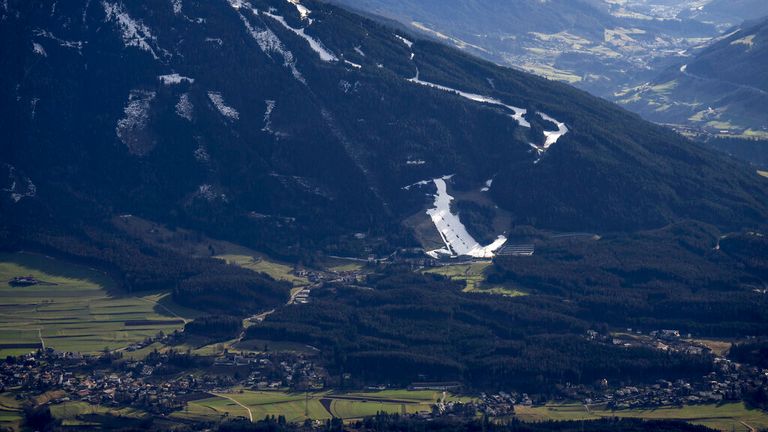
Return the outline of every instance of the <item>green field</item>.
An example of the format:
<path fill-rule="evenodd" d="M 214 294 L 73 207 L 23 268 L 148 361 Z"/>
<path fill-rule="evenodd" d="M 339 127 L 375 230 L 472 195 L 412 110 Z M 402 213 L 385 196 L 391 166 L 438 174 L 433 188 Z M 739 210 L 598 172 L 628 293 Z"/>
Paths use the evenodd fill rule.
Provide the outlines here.
<path fill-rule="evenodd" d="M 605 410 L 598 407 L 591 407 L 588 411 L 585 406 L 580 404 L 554 404 L 541 407 L 532 407 L 516 406 L 516 416 L 524 421 L 532 422 L 548 420 L 591 420 L 606 417 L 681 420 L 725 431 L 744 431 L 749 432 L 751 427 L 758 429 L 768 428 L 768 413 L 754 409 L 749 409 L 742 403 L 730 403 L 719 405 L 702 405 L 688 406 L 681 408 L 668 407 L 649 410 L 625 410 L 615 411 Z"/>
<path fill-rule="evenodd" d="M 419 391 L 395 390 L 372 393 L 368 392 L 336 394 L 328 392 L 312 393 L 294 393 L 263 391 L 251 391 L 243 390 L 214 396 L 206 399 L 190 402 L 188 409 L 173 414 L 173 418 L 191 420 L 203 420 L 227 416 L 234 417 L 238 416 L 249 417 L 249 411 L 255 421 L 268 416 L 285 416 L 288 421 L 300 422 L 308 418 L 315 420 L 323 420 L 335 417 L 346 419 L 354 419 L 376 414 L 377 412 L 400 413 L 404 412 L 411 413 L 431 410 L 431 406 L 442 397 L 442 393 L 429 391 Z M 469 399 L 449 395 L 448 400 L 468 401 Z"/>
<path fill-rule="evenodd" d="M 22 419 L 22 414 L 20 406 L 20 402 L 15 399 L 10 393 L 0 393 L 0 430 L 4 428 L 12 428 L 12 430 L 18 430 Z"/>
<path fill-rule="evenodd" d="M 27 253 L 2 253 L 0 259 L 0 356 L 23 354 L 34 349 L 33 345 L 42 345 L 64 351 L 97 352 L 105 348 L 118 349 L 140 341 L 161 331 L 168 333 L 183 326 L 183 321 L 194 318 L 195 312 L 174 304 L 167 293 L 130 296 L 117 291 L 115 282 L 105 274 L 93 269 L 40 255 Z M 14 277 L 30 275 L 46 283 L 28 287 L 12 287 L 6 282 Z"/>
<path fill-rule="evenodd" d="M 455 280 L 466 282 L 465 292 L 480 293 L 514 297 L 526 295 L 525 292 L 508 287 L 495 285 L 487 285 L 485 271 L 493 264 L 489 262 L 474 262 L 469 264 L 452 265 L 433 268 L 426 271 L 426 272 L 445 276 Z"/>
<path fill-rule="evenodd" d="M 263 257 L 245 254 L 226 254 L 226 255 L 215 256 L 229 263 L 238 265 L 249 269 L 258 272 L 266 273 L 276 280 L 282 280 L 290 282 L 295 286 L 303 286 L 309 284 L 308 279 L 293 275 L 293 266 L 269 260 Z"/>

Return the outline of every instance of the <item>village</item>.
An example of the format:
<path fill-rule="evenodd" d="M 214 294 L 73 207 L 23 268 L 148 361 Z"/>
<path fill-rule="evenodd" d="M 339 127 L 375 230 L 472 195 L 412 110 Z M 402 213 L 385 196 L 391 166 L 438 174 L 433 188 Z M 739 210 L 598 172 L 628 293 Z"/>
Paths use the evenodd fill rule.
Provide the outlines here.
<path fill-rule="evenodd" d="M 224 353 L 211 364 L 207 359 L 176 351 L 152 352 L 143 360 L 123 359 L 119 352 L 110 352 L 95 356 L 56 351 L 49 348 L 18 357 L 9 357 L 0 363 L 0 393 L 12 391 L 19 400 L 45 395 L 46 403 L 55 404 L 71 401 L 82 401 L 94 405 L 113 407 L 131 406 L 153 414 L 166 414 L 183 409 L 188 401 L 205 398 L 214 393 L 227 391 L 236 386 L 257 390 L 273 390 L 290 389 L 296 391 L 322 390 L 325 386 L 326 373 L 300 355 L 280 353 Z"/>

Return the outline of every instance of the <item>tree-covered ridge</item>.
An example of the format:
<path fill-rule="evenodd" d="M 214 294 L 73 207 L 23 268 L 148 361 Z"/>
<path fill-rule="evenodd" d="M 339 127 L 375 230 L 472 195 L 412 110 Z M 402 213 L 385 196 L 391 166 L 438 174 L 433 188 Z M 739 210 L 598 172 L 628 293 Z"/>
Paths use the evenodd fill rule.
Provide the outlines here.
<path fill-rule="evenodd" d="M 514 215 L 516 224 L 531 224 L 541 228 L 619 230 L 657 227 L 684 217 L 734 229 L 765 222 L 767 183 L 747 168 L 573 88 L 485 62 L 439 44 L 416 40 L 408 47 L 397 31 L 335 6 L 307 0 L 311 21 L 302 19 L 294 5 L 281 0 L 222 2 L 183 2 L 179 12 L 169 3 L 71 2 L 52 11 L 52 2 L 11 2 L 0 32 L 15 43 L 4 46 L 2 88 L 3 161 L 18 177 L 35 183 L 34 198 L 11 191 L 3 198 L 4 224 L 17 233 L 37 213 L 82 215 L 97 221 L 116 212 L 135 213 L 163 222 L 195 228 L 288 257 L 334 245 L 344 236 L 361 231 L 399 245 L 414 243 L 400 221 L 426 208 L 424 191 L 402 190 L 408 184 L 448 174 L 469 186 L 497 178 L 490 192 L 495 202 Z M 497 105 L 474 102 L 453 93 L 409 82 L 419 70 L 421 80 L 490 97 L 527 110 L 531 128 L 522 127 Z M 537 114 L 539 110 L 564 122 L 570 130 L 535 164 L 538 157 L 529 144 L 544 142 L 544 130 L 553 126 Z M 322 44 L 338 61 L 324 61 L 304 37 Z M 136 23 L 142 35 L 125 34 L 124 22 Z"/>

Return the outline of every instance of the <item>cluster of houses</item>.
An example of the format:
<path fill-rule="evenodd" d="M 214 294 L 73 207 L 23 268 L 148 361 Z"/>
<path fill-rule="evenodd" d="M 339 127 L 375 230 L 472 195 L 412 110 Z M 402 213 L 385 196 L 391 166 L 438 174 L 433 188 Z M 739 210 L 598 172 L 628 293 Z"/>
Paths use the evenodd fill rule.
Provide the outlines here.
<path fill-rule="evenodd" d="M 227 367 L 236 368 L 238 372 L 242 369 L 247 378 L 236 384 L 255 390 L 275 390 L 288 389 L 296 391 L 311 391 L 324 389 L 328 378 L 327 372 L 312 361 L 300 354 L 280 353 L 231 353 L 227 352 L 215 360 L 214 365 L 220 367 Z"/>
<path fill-rule="evenodd" d="M 646 334 L 639 330 L 627 329 L 626 333 L 616 334 L 601 334 L 593 330 L 588 330 L 585 337 L 589 340 L 628 348 L 633 347 L 643 347 L 667 352 L 682 353 L 693 355 L 703 355 L 712 353 L 711 349 L 705 345 L 692 340 L 690 334 L 683 336 L 679 330 L 669 329 L 665 329 L 652 331 Z"/>
<path fill-rule="evenodd" d="M 527 394 L 508 393 L 503 391 L 495 394 L 491 394 L 481 393 L 478 405 L 478 410 L 489 417 L 505 417 L 514 415 L 515 411 L 515 405 L 524 405 L 529 406 L 533 404 L 530 398 Z"/>
<path fill-rule="evenodd" d="M 0 392 L 13 390 L 20 397 L 24 398 L 48 392 L 53 395 L 47 403 L 56 404 L 71 401 L 81 401 L 96 405 L 117 407 L 130 406 L 155 414 L 167 414 L 184 408 L 187 401 L 206 397 L 207 394 L 238 386 L 261 390 L 291 389 L 297 391 L 323 390 L 328 374 L 299 354 L 265 353 L 234 354 L 226 353 L 214 363 L 213 373 L 196 374 L 194 369 L 176 368 L 174 373 L 164 373 L 173 362 L 172 354 L 155 352 L 143 360 L 121 360 L 118 353 L 108 353 L 101 356 L 86 356 L 75 353 L 64 353 L 46 349 L 19 357 L 11 357 L 0 363 Z"/>
<path fill-rule="evenodd" d="M 656 407 L 718 403 L 742 400 L 746 393 L 758 390 L 768 393 L 768 370 L 748 365 L 740 365 L 726 358 L 715 356 L 711 349 L 691 339 L 691 335 L 682 336 L 680 331 L 672 329 L 652 331 L 646 335 L 628 328 L 627 332 L 620 335 L 604 335 L 592 330 L 587 331 L 586 339 L 624 347 L 644 347 L 666 352 L 683 353 L 689 355 L 702 355 L 711 356 L 715 370 L 702 378 L 691 380 L 677 380 L 673 381 L 661 380 L 649 385 L 627 386 L 610 389 L 607 380 L 603 380 L 595 386 L 576 386 L 563 389 L 562 398 L 574 400 L 582 399 L 585 404 L 604 404 L 611 409 L 651 408 Z"/>

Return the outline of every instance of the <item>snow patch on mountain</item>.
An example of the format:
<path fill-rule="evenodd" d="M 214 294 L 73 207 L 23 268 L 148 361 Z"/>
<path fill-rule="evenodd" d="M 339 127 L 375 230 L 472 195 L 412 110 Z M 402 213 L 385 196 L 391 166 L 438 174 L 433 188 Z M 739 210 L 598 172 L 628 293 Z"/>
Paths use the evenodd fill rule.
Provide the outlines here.
<path fill-rule="evenodd" d="M 357 69 L 361 69 L 362 67 L 362 65 L 355 63 L 352 62 L 348 60 L 344 60 L 344 63 L 352 67 Z"/>
<path fill-rule="evenodd" d="M 322 61 L 329 62 L 336 62 L 339 60 L 337 56 L 331 52 L 317 39 L 306 34 L 304 29 L 295 29 L 288 24 L 282 16 L 277 15 L 267 12 L 262 12 L 262 14 L 271 18 L 277 21 L 285 28 L 291 31 L 302 38 L 307 41 L 311 49 L 317 53 Z"/>
<path fill-rule="evenodd" d="M 355 48 L 354 46 L 354 51 L 362 57 L 366 57 L 366 55 L 362 50 L 360 46 L 356 46 Z"/>
<path fill-rule="evenodd" d="M 506 236 L 501 235 L 491 244 L 484 246 L 475 240 L 468 232 L 458 216 L 451 212 L 450 205 L 454 198 L 447 193 L 447 186 L 446 181 L 452 177 L 447 176 L 432 180 L 437 189 L 433 208 L 427 211 L 443 241 L 446 247 L 428 252 L 430 256 L 437 258 L 441 255 L 456 256 L 469 256 L 477 258 L 492 258 L 495 252 L 503 246 L 507 240 Z"/>
<path fill-rule="evenodd" d="M 226 104 L 222 95 L 220 92 L 209 91 L 207 94 L 210 100 L 221 115 L 228 118 L 232 120 L 239 120 L 240 116 L 239 112 L 234 108 L 231 107 Z"/>
<path fill-rule="evenodd" d="M 414 43 L 406 38 L 399 35 L 395 34 L 395 37 L 403 43 L 410 49 L 412 48 Z"/>
<path fill-rule="evenodd" d="M 264 125 L 262 131 L 269 133 L 273 133 L 272 126 L 271 117 L 274 110 L 276 106 L 276 100 L 265 100 L 266 108 L 263 118 Z"/>
<path fill-rule="evenodd" d="M 10 198 L 15 204 L 26 198 L 32 198 L 36 196 L 37 190 L 36 186 L 30 179 L 19 174 L 15 167 L 5 163 L 5 167 L 8 171 L 8 186 L 2 189 L 2 191 L 7 193 Z"/>
<path fill-rule="evenodd" d="M 311 23 L 312 25 L 312 21 L 309 17 L 312 11 L 305 6 L 300 3 L 300 0 L 286 0 L 290 3 L 294 5 L 299 13 L 301 18 L 304 20 L 308 20 L 310 25 Z"/>
<path fill-rule="evenodd" d="M 74 49 L 78 51 L 78 53 L 82 55 L 82 49 L 85 43 L 81 41 L 73 41 L 65 40 L 56 36 L 49 31 L 41 29 L 33 29 L 33 36 L 40 37 L 52 40 L 58 43 L 62 47 L 70 49 Z"/>
<path fill-rule="evenodd" d="M 541 112 L 536 113 L 543 119 L 556 125 L 558 129 L 557 131 L 544 131 L 545 139 L 545 143 L 541 146 L 535 147 L 539 153 L 539 154 L 543 154 L 563 136 L 567 134 L 569 130 L 565 124 L 565 123 L 557 121 L 557 120 L 546 114 Z"/>
<path fill-rule="evenodd" d="M 178 116 L 192 122 L 193 116 L 194 107 L 190 99 L 189 93 L 183 93 L 179 98 L 179 100 L 175 106 L 175 111 Z"/>
<path fill-rule="evenodd" d="M 210 156 L 206 148 L 203 144 L 200 144 L 196 149 L 194 152 L 195 159 L 199 161 L 199 162 L 206 163 L 210 162 Z"/>
<path fill-rule="evenodd" d="M 196 81 L 192 78 L 186 77 L 181 75 L 177 73 L 172 74 L 161 75 L 157 77 L 163 84 L 167 86 L 176 85 L 180 84 L 184 82 L 192 84 Z"/>
<path fill-rule="evenodd" d="M 480 95 L 461 91 L 456 89 L 441 85 L 421 80 L 419 77 L 420 75 L 418 69 L 415 77 L 408 80 L 410 82 L 453 93 L 471 101 L 499 106 L 505 108 L 510 111 L 512 111 L 511 117 L 522 127 L 530 128 L 531 126 L 529 122 L 524 117 L 527 113 L 526 109 L 508 105 L 497 99 L 487 96 Z"/>
<path fill-rule="evenodd" d="M 229 0 L 230 5 L 236 10 L 247 31 L 256 42 L 260 48 L 268 57 L 272 58 L 272 54 L 276 53 L 281 55 L 284 61 L 283 66 L 290 69 L 295 79 L 306 85 L 306 81 L 296 66 L 296 61 L 292 52 L 286 48 L 282 42 L 272 30 L 268 28 L 257 30 L 248 20 L 240 10 L 244 8 L 252 11 L 253 14 L 258 15 L 258 11 L 242 0 Z"/>
<path fill-rule="evenodd" d="M 174 14 L 179 15 L 183 12 L 183 7 L 182 0 L 171 0 L 171 4 L 173 9 Z"/>
<path fill-rule="evenodd" d="M 145 130 L 149 120 L 149 112 L 152 102 L 156 96 L 155 91 L 137 90 L 132 90 L 129 95 L 127 103 L 124 109 L 124 117 L 117 122 L 116 133 L 121 142 L 128 147 L 130 153 L 140 156 L 147 154 L 152 148 L 152 144 L 146 135 Z"/>
<path fill-rule="evenodd" d="M 490 179 L 485 182 L 485 186 L 482 188 L 481 189 L 482 192 L 488 192 L 492 186 L 494 180 L 492 179 Z"/>
<path fill-rule="evenodd" d="M 34 53 L 43 57 L 47 57 L 47 53 L 42 45 L 38 43 L 34 42 L 33 43 L 33 51 Z"/>
<path fill-rule="evenodd" d="M 170 53 L 158 46 L 156 37 L 152 33 L 149 27 L 139 20 L 133 19 L 125 10 L 124 6 L 120 3 L 111 3 L 105 0 L 102 0 L 102 6 L 105 12 L 105 22 L 114 22 L 120 31 L 124 46 L 129 47 L 136 47 L 151 54 L 155 60 L 159 60 L 158 53 L 166 57 L 170 57 Z"/>
<path fill-rule="evenodd" d="M 209 184 L 203 184 L 198 187 L 195 195 L 208 201 L 211 202 L 217 201 L 228 202 L 226 194 L 217 191 L 215 187 Z"/>

